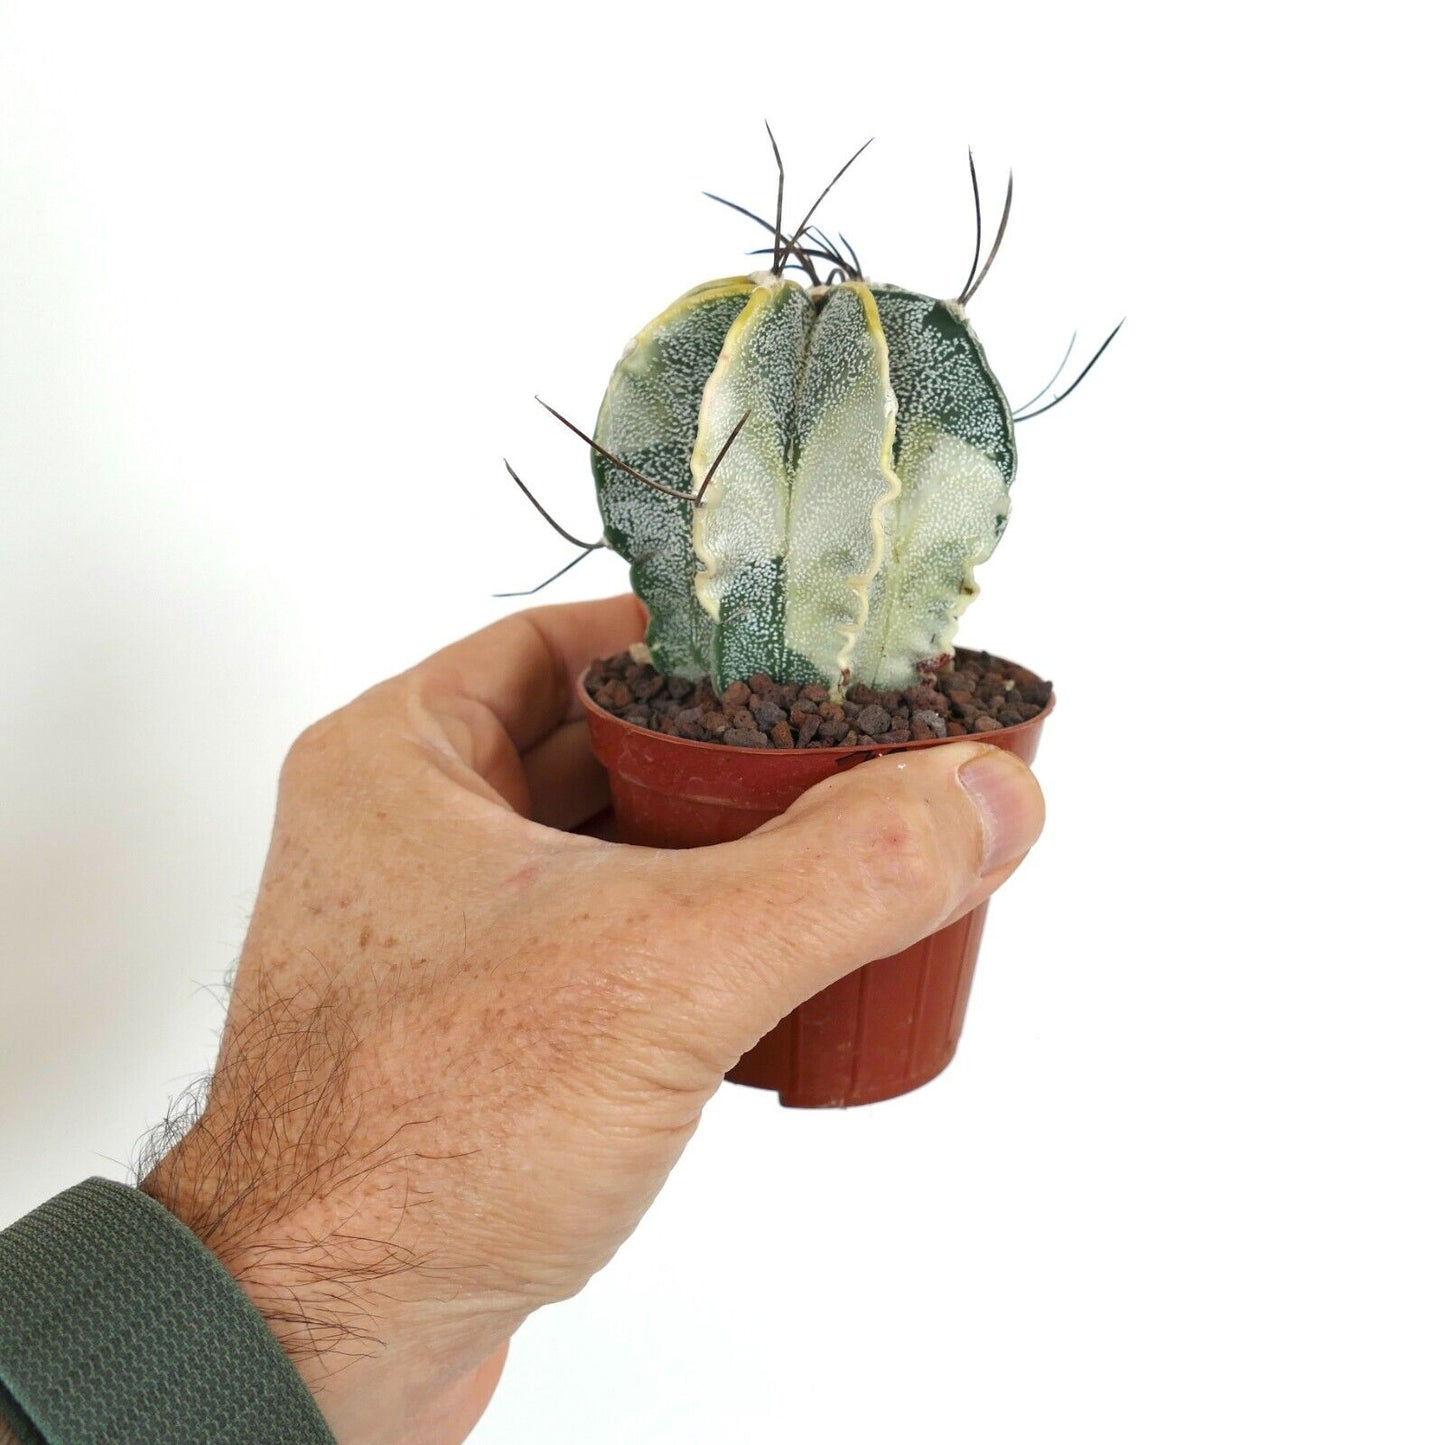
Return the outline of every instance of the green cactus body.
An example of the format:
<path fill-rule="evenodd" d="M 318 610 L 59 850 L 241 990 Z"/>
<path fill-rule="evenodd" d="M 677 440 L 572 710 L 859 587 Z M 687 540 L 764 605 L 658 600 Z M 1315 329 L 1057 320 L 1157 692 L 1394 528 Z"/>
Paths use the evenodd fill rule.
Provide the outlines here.
<path fill-rule="evenodd" d="M 597 441 L 631 467 L 670 488 L 695 495 L 735 426 L 746 417 L 699 505 L 648 489 L 599 454 L 593 464 L 608 543 L 631 562 L 633 586 L 652 612 L 648 643 L 659 669 L 726 683 L 762 670 L 780 680 L 901 687 L 917 680 L 918 664 L 950 649 L 959 614 L 976 590 L 972 568 L 990 554 L 1006 519 L 1015 458 L 1010 409 L 958 305 L 858 280 L 808 290 L 771 274 L 714 282 L 690 292 L 637 336 L 615 370 L 598 422 Z"/>

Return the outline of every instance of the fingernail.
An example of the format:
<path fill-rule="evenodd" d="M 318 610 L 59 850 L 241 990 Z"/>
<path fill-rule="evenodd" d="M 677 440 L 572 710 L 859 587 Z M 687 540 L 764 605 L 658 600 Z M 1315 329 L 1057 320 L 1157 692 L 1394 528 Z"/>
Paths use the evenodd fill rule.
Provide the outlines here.
<path fill-rule="evenodd" d="M 1035 842 L 1042 827 L 1043 815 L 1041 794 L 1031 772 L 1022 763 L 998 749 L 990 748 L 960 766 L 958 773 L 959 780 L 975 802 L 984 825 L 984 846 L 981 873 L 986 874 L 1022 856 Z"/>

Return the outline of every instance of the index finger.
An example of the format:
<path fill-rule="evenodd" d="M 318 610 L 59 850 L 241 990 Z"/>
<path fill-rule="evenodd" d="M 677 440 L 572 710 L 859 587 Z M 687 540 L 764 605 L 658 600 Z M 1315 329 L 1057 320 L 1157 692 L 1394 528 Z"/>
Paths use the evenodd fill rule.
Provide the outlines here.
<path fill-rule="evenodd" d="M 605 599 L 532 608 L 507 617 L 433 654 L 410 671 L 428 706 L 439 705 L 472 726 L 471 712 L 478 706 L 502 725 L 520 754 L 552 733 L 568 716 L 575 702 L 573 690 L 577 676 L 591 661 L 617 653 L 642 639 L 646 624 L 646 609 L 632 593 Z M 486 725 L 477 717 L 473 741 L 482 742 L 476 729 Z"/>

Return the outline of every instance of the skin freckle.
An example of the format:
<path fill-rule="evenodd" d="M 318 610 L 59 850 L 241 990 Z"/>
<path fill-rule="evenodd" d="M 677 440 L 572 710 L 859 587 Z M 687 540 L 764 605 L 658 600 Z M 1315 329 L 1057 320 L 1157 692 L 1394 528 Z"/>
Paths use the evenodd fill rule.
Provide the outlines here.
<path fill-rule="evenodd" d="M 372 937 L 372 930 L 369 925 L 364 925 L 361 930 L 358 939 L 358 946 L 363 949 L 367 947 L 371 941 Z"/>

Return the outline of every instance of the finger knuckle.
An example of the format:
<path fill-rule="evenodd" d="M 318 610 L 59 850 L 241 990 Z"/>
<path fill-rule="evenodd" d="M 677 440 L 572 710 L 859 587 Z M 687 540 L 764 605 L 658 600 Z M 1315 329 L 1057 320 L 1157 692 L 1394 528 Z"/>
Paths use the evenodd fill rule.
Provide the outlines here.
<path fill-rule="evenodd" d="M 367 694 L 306 726 L 293 741 L 283 761 L 281 776 L 283 784 L 295 787 L 320 780 L 355 779 L 367 773 L 379 743 L 374 705 Z"/>
<path fill-rule="evenodd" d="M 860 893 L 885 902 L 904 894 L 926 905 L 947 906 L 956 890 L 954 872 L 944 846 L 936 810 L 924 798 L 890 795 L 871 789 L 862 789 L 848 824 L 847 853 L 853 863 Z"/>
<path fill-rule="evenodd" d="M 334 757 L 341 745 L 345 721 L 342 715 L 343 710 L 328 715 L 310 724 L 295 738 L 287 752 L 283 765 L 283 776 L 291 776 L 313 769 L 324 760 Z"/>

